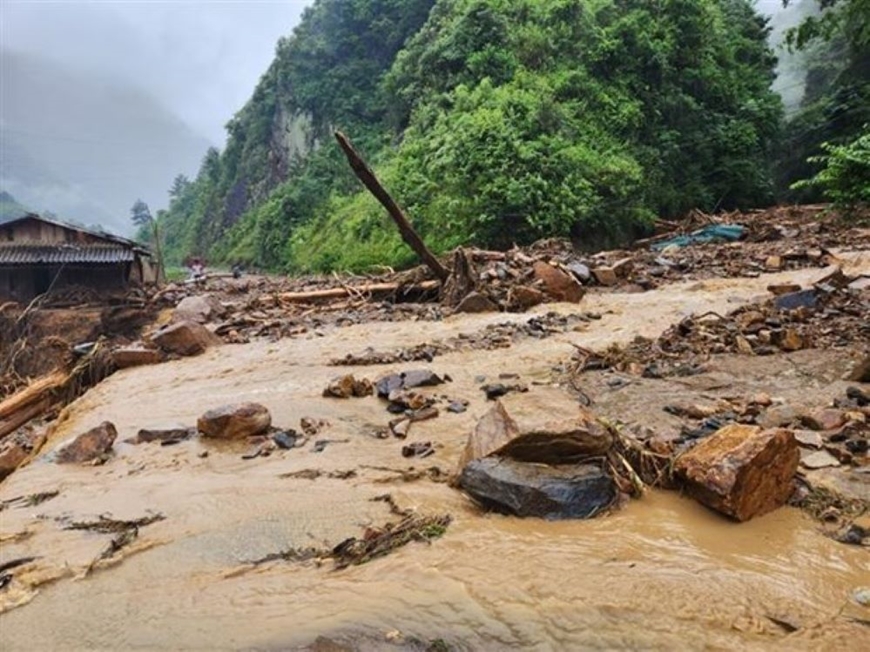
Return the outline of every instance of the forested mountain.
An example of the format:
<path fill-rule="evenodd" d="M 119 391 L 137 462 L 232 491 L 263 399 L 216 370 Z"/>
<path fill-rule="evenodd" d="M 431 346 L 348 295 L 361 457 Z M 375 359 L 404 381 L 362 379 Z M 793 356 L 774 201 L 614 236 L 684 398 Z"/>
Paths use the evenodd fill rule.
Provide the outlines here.
<path fill-rule="evenodd" d="M 244 108 L 229 122 L 226 149 L 208 151 L 196 179 L 177 178 L 169 210 L 158 215 L 170 260 L 193 254 L 286 270 L 362 269 L 375 264 L 404 264 L 410 257 L 374 200 L 360 189 L 330 134 L 336 127 L 348 134 L 410 215 L 427 242 L 439 252 L 464 242 L 503 247 L 545 236 L 570 236 L 581 246 L 610 243 L 641 232 L 655 216 L 675 217 L 694 207 L 710 210 L 763 205 L 775 200 L 774 160 L 783 117 L 781 97 L 771 90 L 776 59 L 767 41 L 769 26 L 747 0 L 316 0 L 292 35 L 278 43 L 275 59 Z"/>

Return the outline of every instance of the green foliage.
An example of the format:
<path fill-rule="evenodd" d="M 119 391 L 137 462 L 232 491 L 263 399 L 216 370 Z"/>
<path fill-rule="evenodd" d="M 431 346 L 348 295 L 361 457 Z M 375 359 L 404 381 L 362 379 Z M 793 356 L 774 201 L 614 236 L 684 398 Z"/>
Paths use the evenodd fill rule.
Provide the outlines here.
<path fill-rule="evenodd" d="M 870 207 L 870 125 L 864 125 L 862 134 L 853 141 L 843 145 L 825 143 L 821 146 L 825 154 L 811 158 L 811 162 L 821 164 L 822 168 L 812 179 L 796 182 L 795 187 L 815 187 L 820 189 L 826 198 L 840 208 L 849 211 L 862 207 Z"/>
<path fill-rule="evenodd" d="M 410 263 L 412 256 L 375 200 L 360 188 L 331 138 L 335 126 L 348 133 L 431 247 L 440 253 L 465 242 L 500 247 L 550 236 L 569 236 L 584 244 L 616 242 L 643 230 L 655 215 L 671 217 L 696 207 L 708 210 L 764 204 L 772 198 L 771 157 L 781 117 L 780 100 L 770 89 L 775 61 L 766 44 L 767 26 L 746 0 L 316 0 L 293 35 L 279 42 L 275 59 L 244 108 L 229 122 L 226 150 L 208 153 L 196 180 L 175 179 L 168 216 L 160 219 L 169 261 L 177 263 L 190 254 L 273 269 L 302 270 L 358 269 Z"/>
<path fill-rule="evenodd" d="M 786 36 L 789 45 L 806 51 L 808 63 L 805 96 L 800 110 L 786 126 L 778 164 L 778 184 L 785 199 L 795 201 L 815 201 L 823 198 L 822 185 L 795 182 L 815 175 L 824 159 L 825 147 L 836 147 L 855 141 L 862 133 L 865 125 L 870 122 L 870 0 L 816 0 L 820 12 L 810 16 Z"/>

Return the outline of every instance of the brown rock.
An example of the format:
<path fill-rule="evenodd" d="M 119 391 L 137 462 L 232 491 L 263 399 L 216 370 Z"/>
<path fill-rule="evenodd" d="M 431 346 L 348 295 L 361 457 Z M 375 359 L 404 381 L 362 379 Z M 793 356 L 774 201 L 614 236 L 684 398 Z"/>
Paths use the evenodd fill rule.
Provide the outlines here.
<path fill-rule="evenodd" d="M 614 262 L 611 267 L 618 278 L 627 278 L 633 269 L 633 259 L 630 257 L 626 257 Z"/>
<path fill-rule="evenodd" d="M 584 288 L 572 275 L 541 261 L 537 261 L 533 267 L 535 277 L 542 282 L 546 294 L 557 300 L 576 303 L 580 301 L 585 294 Z"/>
<path fill-rule="evenodd" d="M 836 467 L 840 466 L 840 462 L 832 455 L 826 451 L 818 451 L 806 455 L 800 460 L 801 465 L 809 469 L 817 469 L 831 467 Z"/>
<path fill-rule="evenodd" d="M 791 328 L 787 328 L 781 331 L 774 331 L 772 339 L 773 343 L 785 351 L 797 351 L 806 348 L 806 343 L 796 330 Z"/>
<path fill-rule="evenodd" d="M 791 293 L 801 291 L 801 286 L 793 283 L 781 283 L 779 284 L 768 285 L 767 290 L 771 293 L 777 296 Z"/>
<path fill-rule="evenodd" d="M 870 383 L 870 355 L 868 355 L 853 368 L 847 379 L 851 381 L 866 383 Z"/>
<path fill-rule="evenodd" d="M 32 455 L 38 452 L 45 440 L 45 434 L 41 431 L 32 430 L 32 431 L 21 431 L 6 437 L 0 443 L 0 481 L 12 473 Z"/>
<path fill-rule="evenodd" d="M 782 268 L 782 259 L 780 256 L 772 255 L 767 258 L 765 262 L 765 267 L 770 270 L 778 270 Z"/>
<path fill-rule="evenodd" d="M 100 459 L 111 451 L 114 441 L 117 436 L 117 431 L 113 423 L 106 421 L 98 426 L 78 436 L 70 443 L 58 450 L 55 461 L 60 464 L 73 463 L 79 464 Z"/>
<path fill-rule="evenodd" d="M 161 362 L 163 357 L 160 351 L 156 349 L 151 349 L 133 345 L 133 346 L 119 348 L 113 351 L 112 355 L 115 366 L 121 369 L 137 366 L 155 364 Z"/>
<path fill-rule="evenodd" d="M 359 397 L 369 396 L 373 394 L 374 387 L 371 381 L 365 378 L 357 379 L 351 374 L 332 379 L 322 393 L 324 397 L 342 398 Z"/>
<path fill-rule="evenodd" d="M 738 352 L 745 355 L 754 355 L 754 351 L 752 346 L 750 342 L 744 337 L 740 335 L 735 336 L 735 341 Z"/>
<path fill-rule="evenodd" d="M 540 304 L 544 302 L 545 298 L 543 293 L 535 288 L 521 286 L 515 286 L 509 291 L 508 298 L 508 302 L 511 307 L 518 310 L 523 311 Z"/>
<path fill-rule="evenodd" d="M 548 464 L 560 464 L 575 463 L 584 458 L 603 455 L 612 447 L 612 436 L 590 413 L 581 410 L 579 418 L 552 421 L 521 429 L 509 415 L 500 401 L 479 420 L 467 443 L 459 464 L 460 472 L 471 460 L 494 456 L 509 458 L 522 462 Z"/>
<path fill-rule="evenodd" d="M 799 420 L 800 414 L 798 410 L 788 405 L 781 405 L 768 408 L 758 419 L 758 424 L 765 428 L 775 428 L 789 425 Z"/>
<path fill-rule="evenodd" d="M 794 433 L 796 439 L 801 446 L 819 449 L 823 446 L 824 442 L 821 435 L 818 432 L 809 430 L 795 430 Z"/>
<path fill-rule="evenodd" d="M 599 284 L 606 286 L 612 286 L 617 284 L 619 280 L 616 273 L 612 267 L 601 266 L 593 269 L 592 272 Z"/>
<path fill-rule="evenodd" d="M 190 321 L 202 324 L 219 317 L 225 313 L 225 309 L 219 300 L 215 297 L 209 294 L 205 294 L 186 297 L 178 304 L 173 312 L 172 320 L 177 322 L 186 321 Z"/>
<path fill-rule="evenodd" d="M 800 420 L 807 427 L 813 430 L 820 431 L 832 430 L 842 427 L 846 422 L 846 417 L 840 410 L 828 408 L 815 410 L 807 414 L 801 415 Z"/>
<path fill-rule="evenodd" d="M 792 491 L 792 480 L 798 466 L 800 455 L 798 445 L 791 431 L 782 429 L 763 430 L 756 426 L 733 424 L 721 429 L 678 458 L 675 463 L 675 473 L 685 481 L 687 492 L 705 505 L 742 522 L 773 510 L 785 503 Z"/>
<path fill-rule="evenodd" d="M 140 429 L 135 437 L 124 441 L 126 443 L 137 444 L 155 442 L 175 441 L 189 438 L 196 435 L 197 429 L 179 425 L 177 426 L 162 428 Z"/>
<path fill-rule="evenodd" d="M 471 292 L 463 298 L 457 306 L 455 310 L 460 313 L 476 313 L 493 312 L 498 311 L 498 306 L 486 296 L 478 292 Z"/>
<path fill-rule="evenodd" d="M 206 437 L 229 439 L 237 439 L 255 435 L 265 432 L 271 425 L 271 416 L 267 408 L 257 403 L 244 403 L 233 405 L 229 405 L 207 411 L 197 420 L 197 429 Z"/>
<path fill-rule="evenodd" d="M 186 356 L 198 355 L 204 352 L 207 348 L 220 342 L 219 338 L 203 326 L 194 322 L 184 321 L 171 324 L 159 330 L 152 335 L 152 340 L 166 352 Z"/>

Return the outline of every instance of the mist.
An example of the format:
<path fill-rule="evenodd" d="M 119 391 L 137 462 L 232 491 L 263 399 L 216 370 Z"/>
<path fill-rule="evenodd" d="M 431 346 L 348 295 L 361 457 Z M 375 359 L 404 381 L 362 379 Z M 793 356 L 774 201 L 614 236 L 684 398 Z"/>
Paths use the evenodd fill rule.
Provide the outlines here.
<path fill-rule="evenodd" d="M 129 208 L 140 197 L 155 211 L 168 203 L 167 191 L 177 173 L 194 176 L 208 147 L 224 145 L 226 123 L 246 102 L 258 80 L 272 60 L 278 38 L 291 33 L 307 1 L 123 2 L 112 3 L 3 0 L 0 4 L 0 186 L 29 208 L 129 234 Z"/>

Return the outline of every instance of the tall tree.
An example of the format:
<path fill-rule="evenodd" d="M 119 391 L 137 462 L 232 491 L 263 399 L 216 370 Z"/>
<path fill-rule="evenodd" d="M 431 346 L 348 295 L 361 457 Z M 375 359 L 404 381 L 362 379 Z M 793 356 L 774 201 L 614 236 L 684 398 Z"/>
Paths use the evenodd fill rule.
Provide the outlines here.
<path fill-rule="evenodd" d="M 139 229 L 139 237 L 145 240 L 150 240 L 155 248 L 157 259 L 157 279 L 158 283 L 162 283 L 165 279 L 165 273 L 163 261 L 158 223 L 153 217 L 147 204 L 138 198 L 131 209 L 131 217 L 132 221 Z"/>

